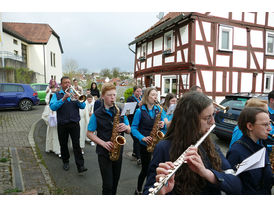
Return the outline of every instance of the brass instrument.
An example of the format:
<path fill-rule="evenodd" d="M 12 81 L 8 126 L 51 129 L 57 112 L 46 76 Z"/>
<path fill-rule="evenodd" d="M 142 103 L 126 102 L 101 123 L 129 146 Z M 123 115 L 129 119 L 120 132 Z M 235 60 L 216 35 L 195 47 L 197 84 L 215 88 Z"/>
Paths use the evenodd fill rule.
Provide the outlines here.
<path fill-rule="evenodd" d="M 156 116 L 153 127 L 151 131 L 150 135 L 152 138 L 152 143 L 147 146 L 147 151 L 149 152 L 153 152 L 154 149 L 157 143 L 164 138 L 164 133 L 159 130 L 158 125 L 159 121 L 161 120 L 161 116 L 163 109 L 160 105 L 159 102 L 156 101 L 155 103 L 159 106 L 161 110 Z"/>
<path fill-rule="evenodd" d="M 216 103 L 217 102 L 213 101 L 214 106 L 218 107 L 219 109 L 223 110 L 224 114 L 225 113 L 229 110 L 229 106 L 226 107 Z"/>
<path fill-rule="evenodd" d="M 113 123 L 113 127 L 112 132 L 111 141 L 113 144 L 113 149 L 110 151 L 109 156 L 111 161 L 117 161 L 119 159 L 121 147 L 123 145 L 126 143 L 126 139 L 122 136 L 118 134 L 120 133 L 117 131 L 118 127 L 118 126 L 120 122 L 119 117 L 120 119 L 120 112 L 119 108 L 115 105 L 115 107 L 117 110 L 117 112 L 115 116 L 114 115 Z"/>
<path fill-rule="evenodd" d="M 274 139 L 274 134 L 270 134 L 269 132 L 268 136 L 272 139 Z"/>
<path fill-rule="evenodd" d="M 76 101 L 77 99 L 73 96 L 76 95 L 79 97 L 78 101 L 81 102 L 81 103 L 86 101 L 86 97 L 85 95 L 81 95 L 71 86 L 69 87 L 65 90 L 65 92 L 69 92 L 70 94 L 71 101 Z"/>
<path fill-rule="evenodd" d="M 272 148 L 271 154 L 270 152 L 269 158 L 272 170 L 272 173 L 274 173 L 274 145 L 273 144 L 271 148 Z"/>
<path fill-rule="evenodd" d="M 150 188 L 149 190 L 149 194 L 151 195 L 155 195 L 156 194 L 160 191 L 163 186 L 167 185 L 168 181 L 175 173 L 184 163 L 187 163 L 184 160 L 185 155 L 188 150 L 188 147 L 187 150 L 185 150 L 173 164 L 175 165 L 175 167 L 167 171 L 170 173 L 164 177 L 160 177 L 159 180 L 159 182 L 155 182 L 154 184 L 154 188 Z M 194 146 L 192 144 L 190 147 L 192 146 L 196 148 L 198 148 L 201 143 L 202 143 L 215 127 L 217 125 L 213 124 L 210 128 L 197 142 Z"/>

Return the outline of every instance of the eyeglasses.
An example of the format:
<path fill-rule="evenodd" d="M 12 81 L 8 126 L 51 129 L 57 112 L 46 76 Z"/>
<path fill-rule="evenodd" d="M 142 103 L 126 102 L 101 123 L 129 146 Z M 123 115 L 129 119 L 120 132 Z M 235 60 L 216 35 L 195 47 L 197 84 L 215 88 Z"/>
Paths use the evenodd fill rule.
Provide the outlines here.
<path fill-rule="evenodd" d="M 208 122 L 206 123 L 209 124 L 213 121 L 211 120 L 214 120 L 215 113 L 211 114 L 213 115 L 209 115 L 205 117 L 202 117 L 200 118 L 204 120 Z"/>
<path fill-rule="evenodd" d="M 272 126 L 270 125 L 273 125 L 273 122 L 271 121 L 267 123 L 263 123 L 259 124 L 253 123 L 256 125 L 261 125 L 265 127 L 266 129 Z"/>

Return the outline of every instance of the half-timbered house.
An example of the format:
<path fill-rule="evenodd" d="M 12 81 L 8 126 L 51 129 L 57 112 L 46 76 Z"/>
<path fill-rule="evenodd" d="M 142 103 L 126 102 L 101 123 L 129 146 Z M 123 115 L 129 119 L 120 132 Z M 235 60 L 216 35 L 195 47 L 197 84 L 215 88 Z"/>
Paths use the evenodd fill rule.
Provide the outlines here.
<path fill-rule="evenodd" d="M 134 73 L 137 83 L 147 87 L 153 86 L 157 88 L 160 96 L 164 96 L 168 93 L 171 92 L 179 96 L 188 90 L 193 85 L 197 85 L 201 87 L 204 93 L 210 96 L 218 102 L 227 94 L 243 92 L 264 93 L 274 90 L 274 13 L 266 12 L 227 12 L 217 13 L 209 12 L 205 13 L 191 12 L 170 12 L 149 29 L 135 38 L 135 40 L 129 43 L 129 48 L 135 44 L 135 56 Z"/>

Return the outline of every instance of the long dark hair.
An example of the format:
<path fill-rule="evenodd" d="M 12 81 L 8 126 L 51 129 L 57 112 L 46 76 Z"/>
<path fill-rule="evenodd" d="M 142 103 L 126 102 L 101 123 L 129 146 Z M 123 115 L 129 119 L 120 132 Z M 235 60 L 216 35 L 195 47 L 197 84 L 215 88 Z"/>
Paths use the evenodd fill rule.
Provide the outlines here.
<path fill-rule="evenodd" d="M 171 124 L 166 135 L 166 139 L 171 139 L 170 158 L 171 161 L 175 161 L 190 145 L 194 145 L 200 138 L 202 135 L 200 131 L 201 130 L 200 115 L 203 110 L 212 104 L 212 100 L 202 93 L 198 92 L 189 92 L 180 99 L 177 104 Z M 175 185 L 174 189 L 176 193 L 181 194 L 200 194 L 201 190 L 206 185 L 206 181 L 197 174 L 192 171 L 185 163 L 177 172 L 175 178 Z M 221 162 L 220 158 L 215 149 L 215 147 L 209 137 L 202 143 L 202 145 L 198 148 L 198 152 L 204 161 L 205 160 L 206 155 L 209 159 L 213 169 L 220 171 L 221 169 Z"/>
<path fill-rule="evenodd" d="M 97 84 L 94 82 L 91 83 L 90 91 L 94 90 L 98 90 L 99 91 L 97 87 Z M 93 85 L 94 83 L 96 87 L 94 88 L 96 89 L 93 89 Z"/>
<path fill-rule="evenodd" d="M 176 98 L 176 96 L 172 93 L 168 93 L 165 98 L 165 100 L 163 104 L 163 108 L 166 112 L 167 111 L 170 105 L 170 100 L 174 98 Z"/>

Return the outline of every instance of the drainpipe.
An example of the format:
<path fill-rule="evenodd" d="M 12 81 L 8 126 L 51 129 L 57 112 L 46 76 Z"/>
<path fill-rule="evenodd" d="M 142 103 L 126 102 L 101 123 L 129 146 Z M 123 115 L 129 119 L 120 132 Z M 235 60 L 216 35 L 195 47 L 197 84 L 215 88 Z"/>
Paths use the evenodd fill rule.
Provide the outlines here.
<path fill-rule="evenodd" d="M 46 62 L 45 57 L 46 59 L 45 54 L 45 44 L 43 44 L 43 48 L 44 60 L 44 83 L 46 83 Z"/>

